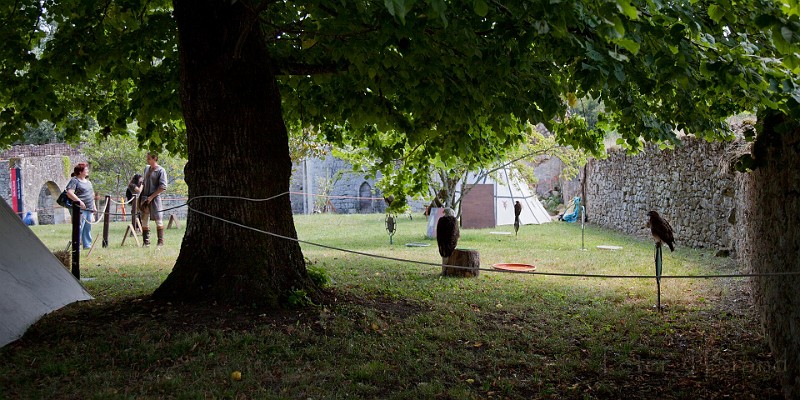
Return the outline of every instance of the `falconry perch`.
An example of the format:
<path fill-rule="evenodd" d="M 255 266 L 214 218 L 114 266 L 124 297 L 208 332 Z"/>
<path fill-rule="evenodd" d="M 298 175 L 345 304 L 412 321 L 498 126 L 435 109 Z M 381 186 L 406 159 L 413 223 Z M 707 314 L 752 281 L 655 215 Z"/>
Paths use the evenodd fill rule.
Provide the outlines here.
<path fill-rule="evenodd" d="M 459 238 L 460 238 L 460 232 L 457 219 L 455 218 L 453 210 L 447 207 L 444 211 L 444 215 L 438 220 L 436 235 L 440 255 L 444 260 L 450 257 L 455 249 Z"/>
<path fill-rule="evenodd" d="M 669 247 L 671 251 L 674 251 L 674 239 L 673 230 L 669 223 L 665 220 L 655 211 L 649 211 L 648 214 L 649 220 L 646 227 L 650 227 L 652 235 L 657 244 L 666 243 Z"/>

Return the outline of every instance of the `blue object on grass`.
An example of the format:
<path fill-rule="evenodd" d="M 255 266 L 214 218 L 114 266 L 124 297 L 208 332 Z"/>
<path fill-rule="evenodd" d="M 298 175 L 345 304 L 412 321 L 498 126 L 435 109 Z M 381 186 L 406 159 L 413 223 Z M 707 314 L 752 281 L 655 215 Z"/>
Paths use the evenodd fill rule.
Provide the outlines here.
<path fill-rule="evenodd" d="M 580 211 L 580 197 L 576 196 L 573 200 L 574 207 L 572 213 L 568 214 L 564 214 L 562 218 L 563 221 L 572 223 L 573 222 L 577 221 Z"/>

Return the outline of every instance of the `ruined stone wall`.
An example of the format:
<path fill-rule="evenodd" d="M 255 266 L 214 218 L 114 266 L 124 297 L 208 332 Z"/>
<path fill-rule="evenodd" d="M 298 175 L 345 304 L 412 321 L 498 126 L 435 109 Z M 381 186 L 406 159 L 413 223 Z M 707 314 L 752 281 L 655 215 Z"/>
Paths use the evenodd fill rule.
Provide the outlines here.
<path fill-rule="evenodd" d="M 312 195 L 318 195 L 325 194 L 329 195 L 331 204 L 325 211 L 349 214 L 381 212 L 385 211 L 385 203 L 382 199 L 382 194 L 375 187 L 375 181 L 364 176 L 353 172 L 351 165 L 340 159 L 330 156 L 323 159 L 310 159 L 296 165 L 290 183 L 290 191 L 297 193 L 305 192 L 304 185 L 310 182 Z M 293 213 L 305 213 L 304 196 L 300 194 L 292 194 L 291 199 Z M 319 212 L 323 205 L 324 199 L 318 196 L 314 196 L 314 209 Z M 367 199 L 374 196 L 379 199 Z M 367 197 L 362 199 L 358 197 Z"/>
<path fill-rule="evenodd" d="M 327 194 L 331 196 L 330 200 L 335 212 L 347 214 L 358 213 L 384 213 L 387 207 L 383 199 L 383 194 L 376 186 L 376 180 L 368 177 L 364 174 L 353 172 L 351 165 L 345 161 L 331 156 L 321 159 L 309 159 L 304 162 L 295 164 L 290 184 L 291 197 L 292 211 L 296 214 L 305 213 L 304 196 L 297 193 L 304 193 L 304 183 L 310 182 L 311 192 L 315 195 L 322 194 L 327 181 L 333 182 Z M 412 200 L 408 202 L 412 211 L 420 211 L 424 209 L 425 204 L 420 201 Z M 321 205 L 317 199 L 314 206 L 315 211 L 319 211 Z M 334 211 L 328 208 L 328 212 Z"/>
<path fill-rule="evenodd" d="M 16 152 L 14 156 L 8 159 L 0 159 L 0 164 L 3 170 L 0 174 L 0 195 L 8 204 L 12 204 L 11 195 L 10 168 L 21 168 L 22 182 L 23 213 L 31 212 L 34 221 L 39 224 L 62 223 L 69 220 L 68 212 L 63 208 L 55 204 L 55 199 L 64 189 L 70 178 L 71 168 L 77 163 L 86 160 L 83 156 L 46 155 L 42 156 L 30 154 L 42 154 L 42 152 L 28 151 L 22 153 Z M 27 150 L 34 149 L 29 146 L 15 146 L 15 148 L 21 147 Z M 11 154 L 9 151 L 3 154 Z"/>
<path fill-rule="evenodd" d="M 590 223 L 641 237 L 650 237 L 649 229 L 645 227 L 648 211 L 656 210 L 669 221 L 675 231 L 677 246 L 718 249 L 724 252 L 735 251 L 736 207 L 735 198 L 736 194 L 735 173 L 728 170 L 727 165 L 732 144 L 720 143 L 710 143 L 692 138 L 683 138 L 681 145 L 672 150 L 661 150 L 654 146 L 648 146 L 641 154 L 629 156 L 621 149 L 609 150 L 608 158 L 603 160 L 591 160 L 587 168 L 587 214 Z"/>
<path fill-rule="evenodd" d="M 534 170 L 534 174 L 538 180 L 535 191 L 539 197 L 545 196 L 550 190 L 563 190 L 560 178 L 561 173 L 565 165 L 558 157 L 545 156 Z"/>
<path fill-rule="evenodd" d="M 16 157 L 35 157 L 61 155 L 66 156 L 82 156 L 81 149 L 82 145 L 75 147 L 65 143 L 53 143 L 55 144 L 32 145 L 16 145 L 7 150 L 0 153 L 0 160 L 5 160 Z"/>

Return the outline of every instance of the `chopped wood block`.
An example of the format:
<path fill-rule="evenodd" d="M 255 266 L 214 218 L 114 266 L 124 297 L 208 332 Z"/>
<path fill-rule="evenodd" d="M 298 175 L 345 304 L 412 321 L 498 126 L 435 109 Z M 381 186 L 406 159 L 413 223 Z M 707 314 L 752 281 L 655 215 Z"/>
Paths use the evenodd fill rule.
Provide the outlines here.
<path fill-rule="evenodd" d="M 451 256 L 448 258 L 443 258 L 442 274 L 445 276 L 464 277 L 475 277 L 479 276 L 480 270 L 480 256 L 478 250 L 466 249 L 455 249 Z M 449 267 L 445 265 L 451 265 L 454 267 Z"/>

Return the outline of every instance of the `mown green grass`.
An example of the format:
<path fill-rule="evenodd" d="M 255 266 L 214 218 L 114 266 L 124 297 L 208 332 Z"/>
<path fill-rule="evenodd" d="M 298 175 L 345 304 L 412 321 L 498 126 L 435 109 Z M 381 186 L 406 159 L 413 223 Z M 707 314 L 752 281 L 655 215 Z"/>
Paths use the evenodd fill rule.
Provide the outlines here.
<path fill-rule="evenodd" d="M 663 312 L 655 311 L 656 289 L 653 279 L 609 279 L 481 272 L 479 278 L 443 278 L 440 266 L 381 259 L 303 244 L 303 251 L 310 266 L 324 269 L 331 279 L 332 303 L 290 311 L 256 310 L 215 306 L 191 307 L 150 302 L 146 297 L 167 275 L 178 253 L 182 230 L 167 230 L 167 246 L 150 248 L 120 247 L 124 224 L 111 228 L 111 247 L 83 254 L 81 276 L 95 279 L 83 283 L 97 300 L 68 306 L 37 323 L 23 339 L 0 350 L 0 398 L 257 398 L 276 399 L 387 398 L 391 399 L 542 398 L 716 398 L 734 393 L 741 398 L 778 396 L 778 385 L 771 356 L 745 293 L 747 281 L 732 279 L 665 279 L 662 283 Z M 480 250 L 482 268 L 499 262 L 532 263 L 542 272 L 635 275 L 653 274 L 653 243 L 588 226 L 583 251 L 579 225 L 556 223 L 522 227 L 518 236 L 493 234 L 489 231 L 511 231 L 511 227 L 462 231 L 459 247 Z M 441 262 L 435 241 L 424 239 L 425 220 L 401 218 L 391 246 L 382 215 L 316 215 L 294 217 L 300 240 L 372 254 L 433 264 Z M 680 248 L 664 256 L 665 275 L 699 275 L 737 272 L 732 261 L 713 257 L 711 252 Z M 69 235 L 67 226 L 40 226 L 33 229 L 51 249 L 63 248 Z M 599 244 L 623 246 L 621 251 L 597 250 Z M 429 243 L 430 247 L 405 247 L 408 242 Z M 242 371 L 242 381 L 231 380 L 232 371 Z"/>

